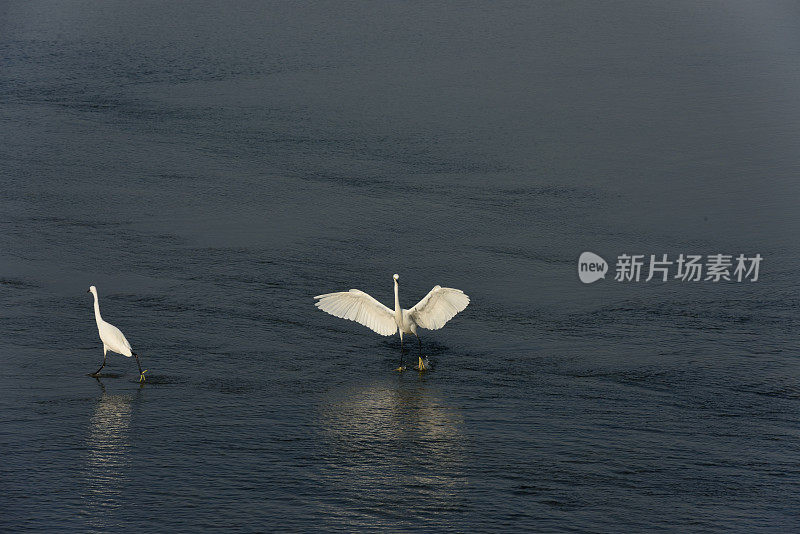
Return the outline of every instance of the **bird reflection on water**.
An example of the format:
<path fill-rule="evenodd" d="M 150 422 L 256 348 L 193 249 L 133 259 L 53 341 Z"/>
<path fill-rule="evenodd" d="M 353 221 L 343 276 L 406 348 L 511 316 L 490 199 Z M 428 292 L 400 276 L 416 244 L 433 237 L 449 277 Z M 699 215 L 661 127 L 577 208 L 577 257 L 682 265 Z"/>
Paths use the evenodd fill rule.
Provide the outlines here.
<path fill-rule="evenodd" d="M 92 527 L 101 529 L 112 526 L 114 519 L 113 512 L 121 506 L 124 500 L 124 488 L 129 470 L 129 430 L 132 411 L 132 402 L 137 394 L 108 394 L 101 380 L 97 379 L 102 391 L 90 420 L 87 441 L 87 457 L 83 477 L 85 486 L 83 511 L 87 516 Z"/>
<path fill-rule="evenodd" d="M 462 509 L 465 500 L 466 482 L 462 421 L 458 412 L 445 404 L 423 377 L 410 377 L 349 387 L 334 393 L 321 405 L 320 414 L 323 436 L 330 444 L 330 456 L 324 482 L 338 487 L 331 488 L 333 494 L 359 503 L 357 517 L 351 512 L 344 514 L 338 502 L 331 502 L 321 511 L 332 520 L 350 528 L 367 527 L 396 527 L 415 517 L 435 522 L 447 519 L 448 511 L 455 513 Z"/>

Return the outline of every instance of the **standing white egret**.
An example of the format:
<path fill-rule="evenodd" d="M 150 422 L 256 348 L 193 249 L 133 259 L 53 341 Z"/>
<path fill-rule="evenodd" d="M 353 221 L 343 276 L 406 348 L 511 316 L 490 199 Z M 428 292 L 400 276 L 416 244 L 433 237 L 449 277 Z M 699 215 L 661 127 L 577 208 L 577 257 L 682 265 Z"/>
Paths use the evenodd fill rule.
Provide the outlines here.
<path fill-rule="evenodd" d="M 395 307 L 394 312 L 366 293 L 356 289 L 345 292 L 338 292 L 314 296 L 318 301 L 314 304 L 318 308 L 334 316 L 358 322 L 385 337 L 399 332 L 401 343 L 401 359 L 398 371 L 403 370 L 403 334 L 415 334 L 419 343 L 419 370 L 427 369 L 421 357 L 421 341 L 417 333 L 417 327 L 434 330 L 441 328 L 459 312 L 465 309 L 470 301 L 468 296 L 461 290 L 450 288 L 443 288 L 437 285 L 420 301 L 410 309 L 401 309 L 399 302 L 399 274 L 393 274 L 394 284 Z"/>
<path fill-rule="evenodd" d="M 96 377 L 106 364 L 106 355 L 109 350 L 127 357 L 135 356 L 140 373 L 140 382 L 145 382 L 145 371 L 142 370 L 137 354 L 133 352 L 130 344 L 123 334 L 118 328 L 102 319 L 99 307 L 97 288 L 93 284 L 87 292 L 92 293 L 94 297 L 94 312 L 100 338 L 103 343 L 104 354 L 102 366 L 95 372 L 90 375 Z"/>

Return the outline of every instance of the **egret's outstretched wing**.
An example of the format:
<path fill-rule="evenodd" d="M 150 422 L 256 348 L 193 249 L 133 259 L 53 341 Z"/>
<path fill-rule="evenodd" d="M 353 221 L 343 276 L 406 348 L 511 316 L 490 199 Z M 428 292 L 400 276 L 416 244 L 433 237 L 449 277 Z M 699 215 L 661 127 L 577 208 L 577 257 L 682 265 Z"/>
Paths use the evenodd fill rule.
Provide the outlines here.
<path fill-rule="evenodd" d="M 356 289 L 352 289 L 347 292 L 339 292 L 320 295 L 313 297 L 319 300 L 314 305 L 324 311 L 337 317 L 355 321 L 369 328 L 379 334 L 386 336 L 394 334 L 398 328 L 392 311 L 388 308 L 366 293 Z"/>
<path fill-rule="evenodd" d="M 461 290 L 450 288 L 443 288 L 437 285 L 418 303 L 408 311 L 414 320 L 420 327 L 433 330 L 441 328 L 459 312 L 465 309 L 470 301 L 468 296 Z"/>

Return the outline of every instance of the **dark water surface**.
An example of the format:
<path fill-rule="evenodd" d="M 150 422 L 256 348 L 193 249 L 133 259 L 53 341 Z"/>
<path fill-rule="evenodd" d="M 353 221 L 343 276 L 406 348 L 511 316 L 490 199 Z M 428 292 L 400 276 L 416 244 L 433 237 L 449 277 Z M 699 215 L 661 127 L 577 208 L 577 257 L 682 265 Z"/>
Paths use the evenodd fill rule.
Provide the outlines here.
<path fill-rule="evenodd" d="M 800 528 L 800 377 L 797 279 L 800 182 L 800 11 L 791 3 L 440 4 L 150 3 L 88 2 L 3 2 L 0 8 L 0 530 L 116 531 L 287 530 L 785 531 Z M 401 303 L 409 308 L 436 283 L 466 290 L 473 303 L 441 331 L 423 331 L 424 352 L 434 364 L 430 373 L 395 373 L 399 342 L 315 310 L 312 295 L 356 287 L 391 305 L 394 272 L 401 273 Z M 579 283 L 575 260 L 586 249 L 614 260 L 618 254 L 760 254 L 765 258 L 758 283 Z M 134 361 L 112 355 L 101 379 L 86 377 L 103 359 L 87 287 L 97 284 L 104 317 L 121 328 L 142 358 L 150 379 L 139 388 Z"/>

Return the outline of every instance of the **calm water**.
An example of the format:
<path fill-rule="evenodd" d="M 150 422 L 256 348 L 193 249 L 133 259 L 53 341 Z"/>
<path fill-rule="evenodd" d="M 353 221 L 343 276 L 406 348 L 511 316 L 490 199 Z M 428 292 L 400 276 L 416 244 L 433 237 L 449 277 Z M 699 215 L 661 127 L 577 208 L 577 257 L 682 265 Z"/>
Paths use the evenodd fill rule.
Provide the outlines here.
<path fill-rule="evenodd" d="M 138 4 L 88 1 L 0 3 L 0 530 L 291 530 L 782 531 L 800 528 L 800 376 L 797 278 L 800 183 L 800 12 L 790 3 L 540 4 Z M 391 305 L 394 272 L 402 275 L 401 302 L 409 308 L 436 283 L 466 290 L 473 303 L 442 330 L 422 333 L 431 372 L 395 374 L 399 342 L 317 311 L 311 296 L 356 287 Z M 614 260 L 618 254 L 760 254 L 765 258 L 758 283 L 579 283 L 575 259 L 586 249 Z M 150 372 L 140 388 L 134 361 L 112 355 L 101 379 L 87 377 L 103 359 L 87 287 L 98 285 L 104 318 L 122 328 Z"/>

